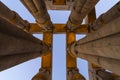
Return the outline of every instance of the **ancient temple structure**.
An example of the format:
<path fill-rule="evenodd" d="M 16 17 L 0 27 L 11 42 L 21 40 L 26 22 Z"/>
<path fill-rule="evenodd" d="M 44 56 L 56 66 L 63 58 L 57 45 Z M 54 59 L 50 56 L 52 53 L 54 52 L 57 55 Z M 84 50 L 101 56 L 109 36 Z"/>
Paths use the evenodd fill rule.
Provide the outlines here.
<path fill-rule="evenodd" d="M 89 70 L 89 80 L 120 80 L 120 1 L 116 4 L 109 10 L 105 13 L 101 14 L 96 20 L 95 5 L 100 1 L 98 0 L 20 0 L 23 4 L 29 11 L 32 14 L 36 21 L 36 23 L 31 23 L 26 20 L 22 19 L 16 12 L 11 10 L 4 4 L 0 1 L 0 71 L 10 68 L 16 65 L 26 61 L 37 57 L 41 57 L 42 59 L 42 65 L 40 69 L 39 68 L 39 73 L 34 76 L 32 80 L 52 80 L 52 52 L 53 34 L 58 34 L 65 33 L 66 35 L 66 44 L 67 42 L 66 51 L 66 74 L 67 80 L 86 80 L 82 74 L 79 71 L 77 67 L 76 58 L 81 58 L 87 60 L 89 65 L 88 64 Z M 53 24 L 47 11 L 48 10 L 71 10 L 71 12 L 68 20 L 66 24 Z M 36 38 L 31 35 L 34 33 L 39 33 L 43 34 L 43 41 Z M 86 37 L 80 40 L 76 41 L 76 34 L 84 34 L 82 33 L 86 34 Z M 81 24 L 83 20 L 84 18 L 85 20 L 85 25 Z"/>

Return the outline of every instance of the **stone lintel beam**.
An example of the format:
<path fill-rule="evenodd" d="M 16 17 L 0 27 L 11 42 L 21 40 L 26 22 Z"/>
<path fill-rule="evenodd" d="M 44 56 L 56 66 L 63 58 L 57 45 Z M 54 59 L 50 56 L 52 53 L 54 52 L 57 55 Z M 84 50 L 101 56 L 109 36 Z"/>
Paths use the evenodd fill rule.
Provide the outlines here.
<path fill-rule="evenodd" d="M 42 56 L 42 62 L 41 67 L 43 68 L 47 68 L 51 70 L 52 70 L 52 56 L 53 42 L 53 33 L 51 32 L 43 32 L 43 42 L 49 46 L 50 48 L 50 50 L 46 52 L 47 54 L 48 55 Z"/>
<path fill-rule="evenodd" d="M 71 13 L 69 17 L 69 19 L 67 23 L 67 27 L 71 30 L 73 30 L 80 26 L 82 22 L 85 17 L 86 15 L 87 17 L 87 15 L 94 7 L 99 0 L 75 0 Z"/>
<path fill-rule="evenodd" d="M 98 19 L 94 21 L 92 25 L 90 27 L 91 32 L 92 31 L 96 31 L 97 30 L 108 23 L 117 18 L 120 17 L 120 1 L 116 4 L 109 10 L 105 13 L 104 13 L 98 17 Z"/>
<path fill-rule="evenodd" d="M 32 79 L 33 80 L 41 80 L 39 79 L 46 80 L 52 80 L 52 49 L 53 37 L 53 33 L 51 32 L 44 32 L 43 35 L 43 42 L 48 45 L 51 49 L 46 52 L 47 55 L 42 56 L 41 67 L 39 71 Z"/>
<path fill-rule="evenodd" d="M 66 77 L 67 75 L 67 80 L 75 80 L 80 79 L 81 80 L 85 80 L 84 76 L 80 74 L 78 69 L 77 68 L 77 59 L 69 54 L 67 50 L 67 49 L 66 50 L 66 54 L 67 52 L 66 57 L 66 66 L 67 70 L 66 73 L 67 71 Z M 69 46 L 70 44 L 76 41 L 76 37 L 74 32 L 67 32 L 66 35 L 66 39 L 67 47 L 66 48 Z"/>
<path fill-rule="evenodd" d="M 77 63 L 76 58 L 72 56 L 68 53 L 67 48 L 66 50 L 66 54 L 67 52 L 66 57 L 66 67 L 69 68 L 77 68 Z M 76 37 L 74 32 L 67 32 L 66 35 L 66 39 L 67 47 L 66 48 L 72 43 L 76 41 Z"/>
<path fill-rule="evenodd" d="M 29 27 L 29 23 L 25 20 L 24 20 L 15 12 L 11 10 L 0 1 L 0 17 L 15 25 L 20 28 L 24 30 L 24 31 L 28 31 L 30 26 Z"/>
<path fill-rule="evenodd" d="M 35 18 L 37 23 L 39 26 L 39 27 L 43 27 L 41 28 L 45 30 L 45 31 L 50 30 L 52 30 L 52 26 L 53 26 L 51 21 L 50 18 L 50 17 L 47 11 L 45 2 L 43 1 L 45 0 L 21 0 L 21 2 L 25 5 L 23 6 L 27 6 L 26 7 L 29 11 L 34 17 Z"/>
<path fill-rule="evenodd" d="M 62 34 L 66 33 L 66 24 L 53 24 L 53 34 Z M 32 33 L 41 33 L 41 34 L 46 31 L 42 30 L 41 26 L 40 28 L 36 23 L 32 23 L 30 24 L 30 28 L 29 32 Z M 77 34 L 87 34 L 88 32 L 88 25 L 86 24 L 84 25 L 79 25 L 81 26 L 73 31 L 73 32 Z"/>
<path fill-rule="evenodd" d="M 53 5 L 66 5 L 66 0 L 53 0 Z"/>

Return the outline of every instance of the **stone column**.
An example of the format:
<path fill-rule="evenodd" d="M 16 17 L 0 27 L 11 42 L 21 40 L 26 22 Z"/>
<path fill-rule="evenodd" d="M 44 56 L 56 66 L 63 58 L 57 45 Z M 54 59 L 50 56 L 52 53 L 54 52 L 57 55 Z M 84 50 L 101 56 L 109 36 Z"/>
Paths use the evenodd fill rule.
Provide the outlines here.
<path fill-rule="evenodd" d="M 89 72 L 91 76 L 89 76 L 89 79 L 92 80 L 119 80 L 120 78 L 120 76 L 119 76 L 115 74 L 113 74 L 113 73 L 98 66 L 94 64 L 91 65 L 91 63 L 88 64 L 90 64 L 89 67 Z"/>
<path fill-rule="evenodd" d="M 42 55 L 41 67 L 39 71 L 32 79 L 33 80 L 41 80 L 39 79 L 48 80 L 52 80 L 52 47 L 53 43 L 52 45 L 53 41 L 53 33 L 51 32 L 44 32 L 43 35 L 43 42 L 47 44 L 51 49 L 46 52 L 47 55 L 43 56 Z"/>
<path fill-rule="evenodd" d="M 119 32 L 120 34 L 120 29 L 119 24 L 120 26 L 119 20 L 120 22 L 120 17 L 118 17 L 118 18 L 109 23 L 100 29 L 92 33 L 90 33 L 84 38 L 80 40 L 79 40 L 70 46 L 68 51 L 70 51 L 70 54 L 76 57 L 80 57 L 85 59 L 104 68 L 112 71 L 113 73 L 120 74 L 119 70 L 120 64 L 119 65 L 120 61 L 120 54 L 119 56 L 120 50 L 120 36 Z"/>
<path fill-rule="evenodd" d="M 98 17 L 99 18 L 95 21 L 93 23 L 90 27 L 91 31 L 96 31 L 97 30 L 108 23 L 117 18 L 120 16 L 120 1 L 116 4 L 109 10 L 105 13 L 104 13 Z"/>
<path fill-rule="evenodd" d="M 118 18 L 106 25 L 97 31 L 92 33 L 90 33 L 84 38 L 80 40 L 79 40 L 73 44 L 71 46 L 71 52 L 73 53 L 74 51 L 78 51 L 76 52 L 81 53 L 93 55 L 104 57 L 118 59 L 120 59 L 120 54 L 119 56 L 120 51 L 119 46 L 120 48 L 120 39 L 119 35 L 120 37 L 119 31 L 120 33 L 120 26 L 119 28 L 120 22 L 119 24 L 120 18 L 119 16 Z"/>
<path fill-rule="evenodd" d="M 73 30 L 80 26 L 83 20 L 87 15 L 93 8 L 99 0 L 75 0 L 71 13 L 69 17 L 69 19 L 67 23 L 67 27 L 71 30 Z"/>
<path fill-rule="evenodd" d="M 24 30 L 25 31 L 29 31 L 30 26 L 28 22 L 27 21 L 22 19 L 16 12 L 11 10 L 0 1 L 0 17 L 15 25 L 20 28 Z"/>
<path fill-rule="evenodd" d="M 14 25 L 8 22 L 2 18 L 0 18 L 0 69 L 2 70 L 13 66 L 26 61 L 37 57 L 40 56 L 42 56 L 46 54 L 45 52 L 49 50 L 49 48 L 45 43 L 40 40 L 39 40 L 31 35 L 32 34 L 27 33 L 22 30 L 18 28 Z M 23 56 L 23 60 L 22 58 Z"/>
<path fill-rule="evenodd" d="M 46 5 L 44 1 L 45 0 L 21 0 L 21 2 L 25 5 L 23 6 L 27 6 L 25 7 L 29 10 L 36 20 L 36 21 L 40 27 L 42 27 L 45 31 L 50 30 L 52 30 L 52 26 L 53 26 L 51 21 L 50 18 L 50 17 L 47 11 Z"/>

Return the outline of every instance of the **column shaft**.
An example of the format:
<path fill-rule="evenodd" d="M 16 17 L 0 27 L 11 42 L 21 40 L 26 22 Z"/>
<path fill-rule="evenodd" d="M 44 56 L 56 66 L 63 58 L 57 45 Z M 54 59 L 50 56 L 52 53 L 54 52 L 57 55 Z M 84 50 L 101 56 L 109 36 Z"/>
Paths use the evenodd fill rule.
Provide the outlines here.
<path fill-rule="evenodd" d="M 0 18 L 0 70 L 3 70 L 16 65 L 18 64 L 34 58 L 45 55 L 47 53 L 44 53 L 48 50 L 48 46 L 45 43 L 40 40 L 39 40 L 31 35 L 32 34 L 27 33 L 24 31 L 18 28 L 14 25 L 5 20 L 6 19 Z"/>
<path fill-rule="evenodd" d="M 93 8 L 99 0 L 75 0 L 72 10 L 71 15 L 70 13 L 69 19 L 67 23 L 68 28 L 72 29 L 71 30 L 75 29 L 80 26 L 82 22 L 85 17 L 86 15 L 87 17 L 87 15 Z"/>
<path fill-rule="evenodd" d="M 10 68 L 19 64 L 32 59 L 42 56 L 43 54 L 39 52 L 35 52 L 31 53 L 25 53 L 21 54 L 9 55 L 0 57 L 0 71 L 2 71 L 6 69 Z"/>
<path fill-rule="evenodd" d="M 119 12 L 120 8 L 120 1 L 116 4 L 109 10 L 105 13 L 104 13 L 98 17 L 99 18 L 95 21 L 94 21 L 93 25 L 90 26 L 91 30 L 95 31 L 96 30 L 97 30 L 102 27 L 108 23 L 112 21 L 120 16 L 120 10 Z"/>
<path fill-rule="evenodd" d="M 41 27 L 45 30 L 51 30 L 52 28 L 52 23 L 50 19 L 50 17 L 47 11 L 46 5 L 44 1 L 45 0 L 21 0 L 21 1 L 24 5 L 24 7 L 25 5 L 27 9 L 28 7 L 28 9 L 34 17 L 35 18 L 37 23 L 38 23 L 39 27 Z"/>
<path fill-rule="evenodd" d="M 71 51 L 71 55 L 78 57 L 84 58 L 85 59 L 104 68 L 110 70 L 115 73 L 118 74 L 120 74 L 119 70 L 120 64 L 119 65 L 120 61 L 120 54 L 119 56 L 120 50 L 120 29 L 119 24 L 120 26 L 119 20 L 120 22 L 120 17 L 118 17 L 118 18 L 109 23 L 100 29 L 92 33 L 90 33 L 84 38 L 80 40 L 79 40 L 70 46 L 69 50 Z"/>
<path fill-rule="evenodd" d="M 82 58 L 90 62 L 99 66 L 103 68 L 111 71 L 116 74 L 120 75 L 119 66 L 120 68 L 120 60 L 108 58 L 96 56 L 91 55 L 87 55 L 82 53 L 80 54 L 75 55 L 80 58 Z"/>
<path fill-rule="evenodd" d="M 86 37 L 82 39 L 77 41 L 74 46 L 70 49 L 73 49 L 72 51 L 74 52 L 74 49 L 78 52 L 79 53 L 89 54 L 94 55 L 106 57 L 110 58 L 119 59 L 120 59 L 120 54 L 119 56 L 120 50 L 120 42 L 119 44 L 120 38 L 120 26 L 119 28 L 120 22 L 119 24 L 120 17 L 116 19 L 103 27 L 97 31 L 92 33 L 89 33 Z"/>
<path fill-rule="evenodd" d="M 30 27 L 28 22 L 24 20 L 15 12 L 11 10 L 1 2 L 0 3 L 0 17 L 15 25 L 20 28 L 26 31 L 29 31 L 29 27 Z"/>

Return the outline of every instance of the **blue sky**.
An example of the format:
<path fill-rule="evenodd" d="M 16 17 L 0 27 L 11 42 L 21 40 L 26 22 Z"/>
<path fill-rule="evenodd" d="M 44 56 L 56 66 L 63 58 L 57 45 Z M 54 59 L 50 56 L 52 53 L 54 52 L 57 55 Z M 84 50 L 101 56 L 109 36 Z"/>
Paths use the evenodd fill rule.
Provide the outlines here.
<path fill-rule="evenodd" d="M 65 57 L 66 53 L 65 49 L 66 37 L 65 39 L 66 35 L 64 34 L 54 34 L 53 37 L 54 35 L 53 44 L 53 80 L 66 80 L 66 63 L 65 59 L 66 61 L 66 55 Z M 29 61 L 28 61 L 16 66 L 9 69 L 5 70 L 1 72 L 0 73 L 0 80 L 31 80 L 31 79 L 38 71 L 41 65 L 41 59 L 39 58 L 35 58 L 37 59 L 33 59 Z M 19 0 L 0 0 L 5 4 L 11 9 L 15 11 L 24 19 L 28 20 L 30 22 L 34 22 L 34 19 L 24 6 L 23 6 Z M 51 17 L 52 22 L 55 23 L 66 23 L 68 19 L 70 12 L 71 11 L 51 11 L 50 9 L 49 13 Z M 101 1 L 97 4 L 96 9 L 97 17 L 101 14 L 105 12 L 109 9 L 116 3 L 120 0 L 99 0 Z M 86 61 L 79 58 L 78 60 L 77 58 L 78 67 L 80 70 L 80 71 L 86 78 L 88 80 L 87 69 L 88 69 L 87 64 L 87 62 Z M 41 39 L 42 39 L 42 35 L 38 34 L 35 34 L 35 36 Z M 77 35 L 77 40 L 83 37 L 85 35 Z"/>

